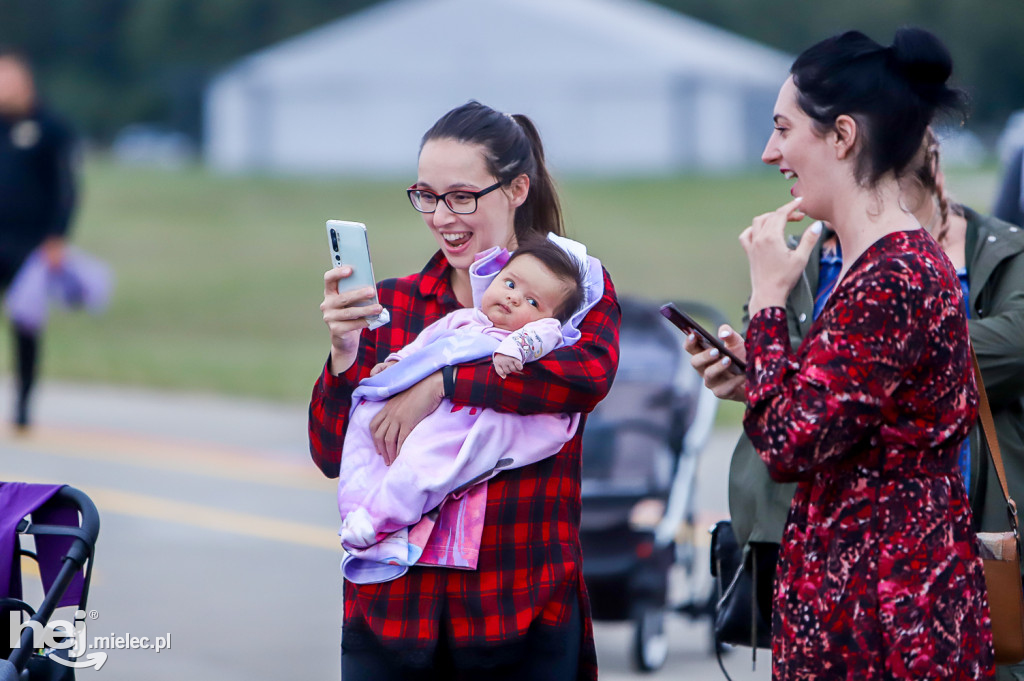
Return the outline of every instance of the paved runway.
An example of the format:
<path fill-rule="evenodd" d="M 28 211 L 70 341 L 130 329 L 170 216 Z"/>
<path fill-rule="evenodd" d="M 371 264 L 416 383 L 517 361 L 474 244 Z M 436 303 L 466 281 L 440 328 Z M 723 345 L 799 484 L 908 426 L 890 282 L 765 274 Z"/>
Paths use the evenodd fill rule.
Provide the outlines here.
<path fill-rule="evenodd" d="M 88 493 L 100 510 L 102 523 L 89 608 L 97 616 L 86 620 L 88 637 L 166 637 L 169 649 L 111 649 L 101 670 L 79 670 L 78 678 L 117 681 L 128 679 L 218 681 L 271 678 L 337 679 L 341 605 L 334 483 L 323 478 L 310 463 L 305 443 L 305 406 L 48 382 L 41 385 L 36 406 L 37 425 L 27 437 L 0 429 L 0 479 L 69 483 Z M 650 679 L 723 679 L 709 650 L 707 624 L 675 616 L 669 619 L 670 654 L 665 667 Z M 715 433 L 700 462 L 698 496 L 701 527 L 726 514 L 725 475 L 736 430 Z M 596 629 L 602 680 L 641 678 L 632 672 L 628 661 L 630 626 L 598 622 Z M 762 650 L 757 672 L 751 675 L 748 649 L 730 653 L 725 659 L 733 679 L 769 679 L 771 662 Z M 0 380 L 0 418 L 10 413 L 10 384 Z M 676 589 L 687 588 L 687 579 L 675 574 Z"/>

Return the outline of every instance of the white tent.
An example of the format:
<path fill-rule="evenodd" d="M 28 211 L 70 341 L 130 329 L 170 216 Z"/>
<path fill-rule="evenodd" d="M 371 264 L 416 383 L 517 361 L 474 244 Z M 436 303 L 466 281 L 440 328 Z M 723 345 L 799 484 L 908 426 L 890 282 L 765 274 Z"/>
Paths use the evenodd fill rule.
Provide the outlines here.
<path fill-rule="evenodd" d="M 770 131 L 772 105 L 792 59 L 787 55 L 642 0 L 391 0 L 244 58 L 214 79 L 206 95 L 205 157 L 213 167 L 224 170 L 322 171 L 384 175 L 413 174 L 420 137 L 442 113 L 472 98 L 505 112 L 528 114 L 539 127 L 552 166 L 557 172 L 650 173 L 731 168 L 755 162 Z"/>

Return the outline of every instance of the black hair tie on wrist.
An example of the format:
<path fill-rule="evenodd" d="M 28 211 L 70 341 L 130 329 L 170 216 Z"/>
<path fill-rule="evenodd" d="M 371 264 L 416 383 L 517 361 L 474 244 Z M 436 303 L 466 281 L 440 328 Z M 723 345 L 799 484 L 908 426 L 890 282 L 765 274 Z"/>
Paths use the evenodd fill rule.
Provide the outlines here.
<path fill-rule="evenodd" d="M 454 395 L 455 386 L 454 382 L 455 378 L 455 367 L 450 365 L 445 365 L 441 370 L 443 382 L 443 397 L 451 399 Z"/>

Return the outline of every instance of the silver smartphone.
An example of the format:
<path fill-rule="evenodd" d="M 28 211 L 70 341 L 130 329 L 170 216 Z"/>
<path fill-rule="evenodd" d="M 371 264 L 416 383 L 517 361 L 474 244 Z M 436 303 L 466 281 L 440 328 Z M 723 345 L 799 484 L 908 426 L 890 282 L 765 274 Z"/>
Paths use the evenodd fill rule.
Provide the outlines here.
<path fill-rule="evenodd" d="M 327 220 L 326 227 L 332 267 L 347 265 L 352 268 L 352 275 L 338 281 L 339 293 L 369 286 L 377 290 L 369 250 L 366 226 L 363 223 L 337 220 Z M 372 329 L 388 322 L 387 310 L 383 314 L 367 318 Z M 376 293 L 373 298 L 356 304 L 360 306 L 378 304 Z"/>

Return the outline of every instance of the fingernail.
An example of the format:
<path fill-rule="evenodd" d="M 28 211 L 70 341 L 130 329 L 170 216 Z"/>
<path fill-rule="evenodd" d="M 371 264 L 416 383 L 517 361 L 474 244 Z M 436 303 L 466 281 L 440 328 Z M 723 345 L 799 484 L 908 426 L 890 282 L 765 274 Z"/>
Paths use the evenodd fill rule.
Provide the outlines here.
<path fill-rule="evenodd" d="M 730 360 L 727 356 L 722 359 L 721 365 L 726 367 L 730 365 Z"/>
<path fill-rule="evenodd" d="M 719 353 L 718 349 L 712 349 L 709 354 L 710 357 L 714 359 L 718 357 L 720 353 Z"/>
<path fill-rule="evenodd" d="M 802 196 L 798 197 L 797 197 L 794 202 L 797 203 L 803 202 L 802 201 L 804 197 Z"/>
<path fill-rule="evenodd" d="M 346 265 L 342 265 L 339 269 L 342 275 L 349 275 L 352 273 L 352 269 L 350 266 Z"/>
<path fill-rule="evenodd" d="M 687 341 L 692 344 L 695 340 L 695 334 L 692 333 L 687 336 Z"/>
<path fill-rule="evenodd" d="M 724 339 L 729 337 L 731 333 L 728 329 L 723 329 L 719 331 L 719 338 Z"/>
<path fill-rule="evenodd" d="M 812 233 L 816 234 L 820 234 L 822 231 L 823 224 L 819 221 L 813 224 L 810 229 L 811 229 Z"/>

